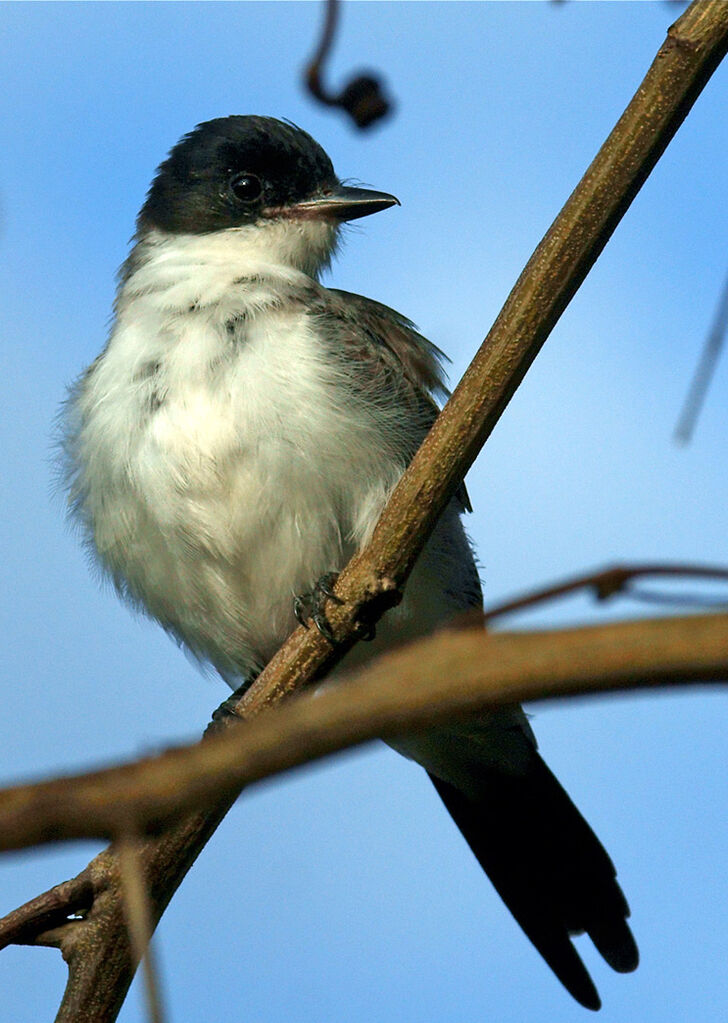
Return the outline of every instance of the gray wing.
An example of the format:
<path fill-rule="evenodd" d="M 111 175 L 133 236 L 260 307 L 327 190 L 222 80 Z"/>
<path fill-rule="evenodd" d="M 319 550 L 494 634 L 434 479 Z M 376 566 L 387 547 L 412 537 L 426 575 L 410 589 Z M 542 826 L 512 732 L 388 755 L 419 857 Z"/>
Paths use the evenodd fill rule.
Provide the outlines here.
<path fill-rule="evenodd" d="M 418 332 L 411 321 L 390 307 L 366 297 L 336 289 L 326 289 L 327 300 L 321 313 L 337 320 L 337 336 L 344 337 L 346 358 L 359 360 L 372 377 L 385 378 L 402 392 L 404 400 L 414 403 L 425 433 L 431 427 L 440 411 L 436 398 L 446 399 L 449 395 L 445 380 L 443 365 L 448 360 L 444 353 Z M 463 511 L 473 511 L 465 486 L 462 482 L 456 493 L 456 498 Z"/>
<path fill-rule="evenodd" d="M 418 332 L 413 322 L 388 306 L 366 297 L 336 289 L 328 289 L 332 299 L 332 309 L 340 314 L 344 320 L 351 319 L 371 337 L 372 341 L 397 361 L 412 386 L 424 394 L 437 413 L 439 409 L 432 396 L 446 399 L 449 395 L 442 363 L 449 361 L 443 352 Z"/>

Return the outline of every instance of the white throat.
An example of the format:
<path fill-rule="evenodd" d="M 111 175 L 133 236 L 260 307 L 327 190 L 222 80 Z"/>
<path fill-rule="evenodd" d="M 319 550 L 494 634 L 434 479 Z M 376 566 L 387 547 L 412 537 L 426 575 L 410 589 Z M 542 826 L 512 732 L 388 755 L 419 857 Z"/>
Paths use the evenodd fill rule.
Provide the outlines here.
<path fill-rule="evenodd" d="M 122 270 L 122 291 L 136 295 L 150 294 L 169 284 L 177 283 L 191 272 L 203 278 L 223 274 L 228 279 L 237 273 L 246 276 L 259 273 L 265 276 L 285 275 L 287 271 L 317 279 L 330 262 L 338 243 L 338 225 L 328 220 L 288 220 L 279 219 L 203 234 L 173 234 L 154 229 L 141 237 Z"/>

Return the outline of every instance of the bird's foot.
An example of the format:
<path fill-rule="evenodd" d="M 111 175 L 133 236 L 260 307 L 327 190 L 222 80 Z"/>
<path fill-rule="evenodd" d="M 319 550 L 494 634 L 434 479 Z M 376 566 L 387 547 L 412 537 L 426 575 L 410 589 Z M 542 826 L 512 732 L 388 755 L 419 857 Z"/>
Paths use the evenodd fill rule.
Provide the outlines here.
<path fill-rule="evenodd" d="M 235 712 L 235 708 L 257 677 L 258 671 L 250 675 L 213 713 L 212 718 L 205 731 L 205 738 L 223 731 L 231 723 L 235 721 L 239 722 L 243 719 Z"/>
<path fill-rule="evenodd" d="M 325 606 L 328 599 L 340 606 L 345 602 L 336 595 L 333 589 L 338 578 L 338 572 L 328 572 L 319 579 L 311 591 L 294 597 L 293 608 L 296 619 L 307 630 L 312 622 L 318 631 L 332 646 L 336 645 L 336 640 L 325 613 Z"/>
<path fill-rule="evenodd" d="M 308 629 L 312 622 L 318 631 L 331 645 L 335 646 L 337 642 L 327 618 L 325 611 L 326 602 L 330 600 L 341 607 L 345 603 L 333 590 L 339 575 L 337 572 L 328 572 L 321 577 L 311 591 L 294 597 L 294 614 L 299 624 Z M 363 641 L 370 641 L 374 639 L 376 634 L 375 626 L 373 622 L 362 621 L 357 624 L 357 638 Z"/>

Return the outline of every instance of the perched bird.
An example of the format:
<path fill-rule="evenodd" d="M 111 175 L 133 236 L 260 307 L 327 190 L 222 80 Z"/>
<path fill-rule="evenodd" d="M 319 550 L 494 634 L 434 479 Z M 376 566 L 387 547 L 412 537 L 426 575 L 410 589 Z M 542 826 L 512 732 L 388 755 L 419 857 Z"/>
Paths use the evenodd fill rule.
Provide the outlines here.
<path fill-rule="evenodd" d="M 397 204 L 390 194 L 342 185 L 325 151 L 303 129 L 268 117 L 233 116 L 207 121 L 182 138 L 159 168 L 138 217 L 134 246 L 121 271 L 110 337 L 102 353 L 79 380 L 64 409 L 69 502 L 98 560 L 125 599 L 154 618 L 197 658 L 213 665 L 233 687 L 255 676 L 294 628 L 300 600 L 368 541 L 383 505 L 437 414 L 436 396 L 444 394 L 440 352 L 402 315 L 370 299 L 322 286 L 318 277 L 331 261 L 343 223 Z M 608 855 L 538 753 L 524 712 L 514 708 L 403 740 L 395 747 L 424 766 L 454 820 L 516 920 L 563 984 L 582 1005 L 596 1010 L 600 998 L 569 937 L 585 930 L 609 965 L 620 972 L 635 969 L 639 955 L 626 921 L 629 911 Z M 381 620 L 375 642 L 355 647 L 344 663 L 429 631 L 482 602 L 478 571 L 460 518 L 468 502 L 463 488 L 443 515 L 412 574 L 402 603 Z"/>

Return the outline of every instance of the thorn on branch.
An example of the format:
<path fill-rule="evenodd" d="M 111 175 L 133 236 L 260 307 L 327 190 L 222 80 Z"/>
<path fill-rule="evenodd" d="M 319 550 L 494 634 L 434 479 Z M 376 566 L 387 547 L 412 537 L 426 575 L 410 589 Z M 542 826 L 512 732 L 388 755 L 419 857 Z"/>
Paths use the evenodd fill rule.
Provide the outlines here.
<path fill-rule="evenodd" d="M 339 0 L 326 0 L 326 9 L 324 26 L 320 42 L 315 55 L 305 69 L 305 82 L 310 93 L 324 105 L 338 107 L 346 111 L 359 129 L 365 129 L 390 113 L 392 109 L 392 102 L 384 95 L 382 79 L 370 72 L 363 72 L 351 78 L 338 95 L 327 90 L 322 81 L 322 69 L 332 47 L 338 19 Z"/>

